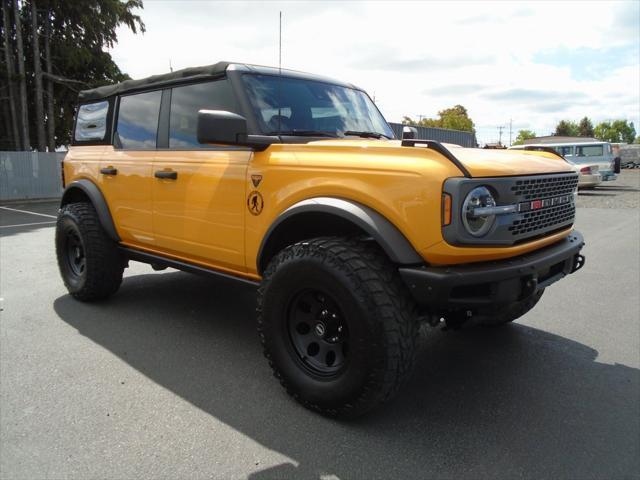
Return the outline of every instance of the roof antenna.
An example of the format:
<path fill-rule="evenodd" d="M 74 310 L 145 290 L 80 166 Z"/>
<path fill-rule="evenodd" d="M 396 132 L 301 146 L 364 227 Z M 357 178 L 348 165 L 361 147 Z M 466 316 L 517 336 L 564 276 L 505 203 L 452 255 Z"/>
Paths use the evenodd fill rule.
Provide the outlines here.
<path fill-rule="evenodd" d="M 278 136 L 280 136 L 281 128 L 281 71 L 282 49 L 282 11 L 279 11 L 279 52 L 278 75 L 279 75 L 278 82 L 278 96 L 277 94 L 278 102 Z"/>

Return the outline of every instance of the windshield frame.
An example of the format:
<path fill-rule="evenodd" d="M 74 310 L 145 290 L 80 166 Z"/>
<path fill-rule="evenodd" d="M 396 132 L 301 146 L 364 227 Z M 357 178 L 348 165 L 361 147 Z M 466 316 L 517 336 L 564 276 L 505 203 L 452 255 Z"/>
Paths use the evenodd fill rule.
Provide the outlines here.
<path fill-rule="evenodd" d="M 273 136 L 286 139 L 286 143 L 299 143 L 319 139 L 331 139 L 331 137 L 340 139 L 347 138 L 364 138 L 362 137 L 344 136 L 342 131 L 337 132 L 330 130 L 314 129 L 330 135 L 287 135 L 285 132 L 278 135 L 277 130 L 267 130 L 264 125 L 264 121 L 261 117 L 260 109 L 254 103 L 255 98 L 245 81 L 245 76 L 273 77 L 277 79 L 280 75 L 270 73 L 256 72 L 243 72 L 236 78 L 238 89 L 242 91 L 243 103 L 243 108 L 251 118 L 250 124 L 255 133 L 260 135 Z M 302 76 L 282 74 L 281 78 L 289 80 L 306 82 L 319 84 L 323 84 L 342 89 L 354 91 L 363 96 L 368 108 L 372 114 L 378 115 L 379 121 L 383 124 L 387 131 L 381 132 L 373 130 L 374 132 L 382 135 L 381 139 L 395 139 L 395 134 L 387 121 L 369 95 L 363 90 L 352 85 L 347 85 L 322 79 L 310 78 Z M 282 126 L 281 131 L 291 130 Z M 344 131 L 354 130 L 349 128 Z M 370 140 L 373 138 L 366 138 Z"/>

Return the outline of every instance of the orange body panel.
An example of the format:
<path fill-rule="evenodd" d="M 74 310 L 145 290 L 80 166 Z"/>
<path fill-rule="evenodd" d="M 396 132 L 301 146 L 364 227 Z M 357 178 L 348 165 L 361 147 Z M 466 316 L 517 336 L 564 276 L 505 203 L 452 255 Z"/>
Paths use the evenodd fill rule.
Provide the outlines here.
<path fill-rule="evenodd" d="M 509 247 L 456 247 L 444 242 L 441 231 L 442 185 L 447 178 L 462 176 L 462 172 L 451 162 L 435 151 L 425 148 L 405 148 L 397 141 L 332 139 L 299 144 L 274 144 L 261 153 L 241 149 L 129 151 L 115 150 L 111 147 L 72 147 L 65 160 L 65 174 L 68 182 L 87 177 L 103 191 L 123 244 L 232 273 L 247 278 L 258 279 L 256 260 L 261 243 L 269 227 L 286 209 L 300 201 L 321 196 L 347 199 L 361 203 L 379 212 L 400 230 L 426 262 L 434 264 L 457 264 L 512 257 L 543 247 L 568 235 L 570 229 L 547 237 Z M 523 152 L 470 149 L 448 146 L 474 177 L 492 177 L 572 171 L 566 162 L 546 152 Z M 256 190 L 260 195 L 262 209 L 257 216 L 250 211 L 249 199 Z M 179 175 L 175 181 L 153 178 L 154 171 L 172 169 Z M 118 175 L 111 177 L 99 173 L 99 169 L 108 166 L 118 168 Z"/>

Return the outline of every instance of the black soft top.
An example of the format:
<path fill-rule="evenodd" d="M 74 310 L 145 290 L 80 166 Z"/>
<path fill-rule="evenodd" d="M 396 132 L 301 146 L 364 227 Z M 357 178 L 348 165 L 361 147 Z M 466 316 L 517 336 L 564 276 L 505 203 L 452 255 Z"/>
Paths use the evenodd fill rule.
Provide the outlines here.
<path fill-rule="evenodd" d="M 121 94 L 158 87 L 164 87 L 185 82 L 210 79 L 224 75 L 229 67 L 235 70 L 272 75 L 276 75 L 280 72 L 277 68 L 221 61 L 212 65 L 187 68 L 170 73 L 155 75 L 141 79 L 129 80 L 119 83 L 81 91 L 79 95 L 79 102 L 84 103 L 98 100 Z M 336 84 L 352 88 L 360 89 L 353 85 L 316 75 L 290 70 L 281 69 L 283 74 L 290 77 L 302 78 Z"/>

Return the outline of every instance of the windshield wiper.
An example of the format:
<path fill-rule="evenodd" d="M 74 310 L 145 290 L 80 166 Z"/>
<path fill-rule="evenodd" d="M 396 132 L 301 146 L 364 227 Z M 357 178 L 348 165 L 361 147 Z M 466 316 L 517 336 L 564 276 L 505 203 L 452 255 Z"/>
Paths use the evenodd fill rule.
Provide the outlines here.
<path fill-rule="evenodd" d="M 338 135 L 328 132 L 324 131 L 308 130 L 296 129 L 291 130 L 286 130 L 270 132 L 266 135 L 277 135 L 300 136 L 312 136 L 329 137 L 336 138 Z"/>
<path fill-rule="evenodd" d="M 392 138 L 388 136 L 381 133 L 376 132 L 364 131 L 346 131 L 342 133 L 346 136 L 356 136 L 364 138 L 374 138 L 379 139 L 383 137 L 387 139 L 388 139 Z"/>

